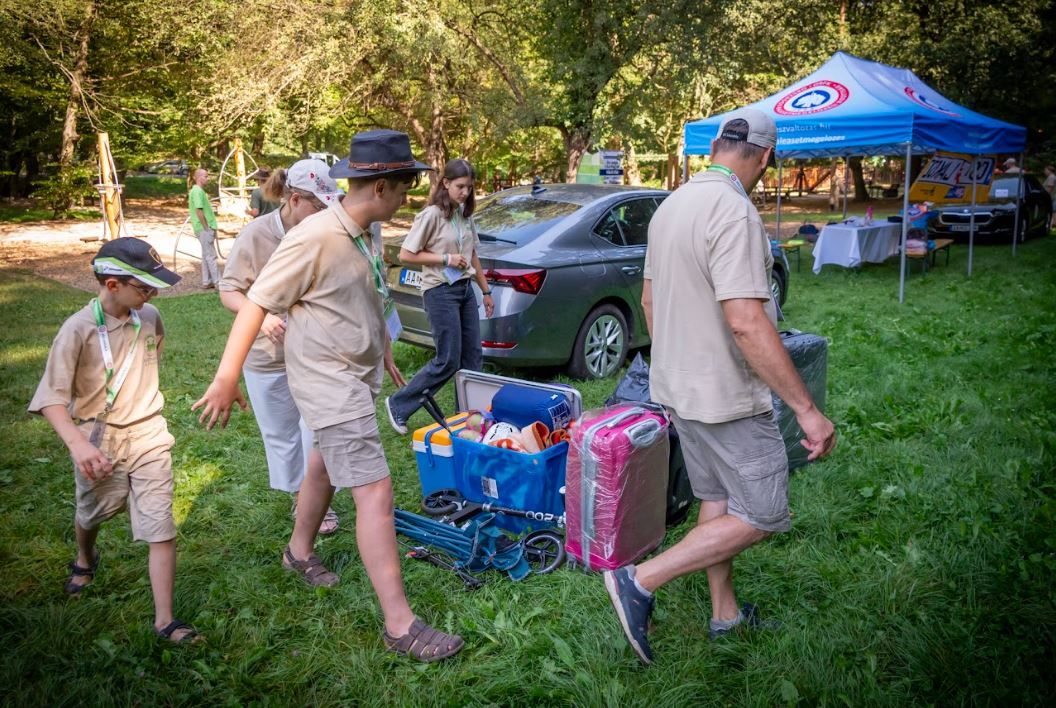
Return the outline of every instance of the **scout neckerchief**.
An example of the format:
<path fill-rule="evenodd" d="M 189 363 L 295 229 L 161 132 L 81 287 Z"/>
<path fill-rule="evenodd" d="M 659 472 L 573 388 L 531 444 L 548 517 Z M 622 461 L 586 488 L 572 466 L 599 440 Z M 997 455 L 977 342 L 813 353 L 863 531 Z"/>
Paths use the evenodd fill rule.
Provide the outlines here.
<path fill-rule="evenodd" d="M 707 169 L 708 172 L 717 172 L 728 177 L 730 181 L 745 199 L 749 199 L 748 195 L 743 185 L 737 176 L 732 170 L 725 166 L 717 164 L 712 164 Z"/>
<path fill-rule="evenodd" d="M 98 298 L 94 298 L 91 302 L 96 325 L 97 334 L 105 371 L 105 380 L 106 400 L 104 410 L 96 418 L 89 440 L 96 448 L 100 445 L 107 420 L 117 396 L 130 370 L 141 329 L 141 323 L 138 313 L 134 310 L 130 310 L 130 317 L 134 330 L 134 335 L 123 365 L 114 379 L 114 361 L 103 310 Z"/>

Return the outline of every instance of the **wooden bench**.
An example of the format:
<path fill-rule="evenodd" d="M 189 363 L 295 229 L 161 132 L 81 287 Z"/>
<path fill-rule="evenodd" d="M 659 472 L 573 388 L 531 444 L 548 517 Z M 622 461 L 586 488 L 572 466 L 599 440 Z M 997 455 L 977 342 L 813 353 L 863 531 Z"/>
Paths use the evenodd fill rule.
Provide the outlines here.
<path fill-rule="evenodd" d="M 945 251 L 945 265 L 948 266 L 950 254 L 950 246 L 954 243 L 953 239 L 936 239 L 934 248 L 930 250 L 922 248 L 911 249 L 907 248 L 906 253 L 907 258 L 920 259 L 922 264 L 922 273 L 926 273 L 929 266 L 936 266 L 936 258 L 939 251 Z"/>

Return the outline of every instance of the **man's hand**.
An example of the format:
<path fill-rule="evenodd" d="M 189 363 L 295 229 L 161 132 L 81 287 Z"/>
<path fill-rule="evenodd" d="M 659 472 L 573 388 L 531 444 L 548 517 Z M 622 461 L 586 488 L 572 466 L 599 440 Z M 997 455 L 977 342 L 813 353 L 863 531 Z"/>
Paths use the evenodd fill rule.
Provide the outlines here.
<path fill-rule="evenodd" d="M 494 298 L 490 295 L 483 295 L 483 304 L 486 318 L 490 318 L 494 312 Z"/>
<path fill-rule="evenodd" d="M 286 330 L 286 324 L 282 318 L 270 313 L 265 316 L 263 324 L 261 326 L 260 331 L 267 336 L 270 341 L 278 345 L 284 344 L 284 337 Z"/>
<path fill-rule="evenodd" d="M 836 444 L 836 433 L 832 422 L 815 407 L 812 406 L 802 414 L 797 414 L 797 420 L 806 437 L 800 442 L 809 452 L 807 460 L 811 461 L 823 457 L 830 453 Z"/>
<path fill-rule="evenodd" d="M 393 383 L 400 388 L 407 384 L 401 372 L 395 363 L 392 348 L 391 340 L 387 340 L 383 361 L 385 369 Z"/>
<path fill-rule="evenodd" d="M 68 447 L 77 469 L 83 476 L 92 481 L 98 481 L 112 474 L 113 466 L 109 458 L 85 438 L 81 436 L 80 440 L 73 441 Z"/>
<path fill-rule="evenodd" d="M 246 410 L 248 406 L 239 388 L 237 381 L 228 381 L 218 377 L 214 379 L 202 398 L 197 401 L 192 407 L 192 412 L 202 408 L 202 412 L 198 418 L 199 422 L 205 424 L 207 429 L 211 430 L 219 419 L 221 427 L 226 427 L 231 413 L 232 404 L 237 402 L 242 410 Z"/>

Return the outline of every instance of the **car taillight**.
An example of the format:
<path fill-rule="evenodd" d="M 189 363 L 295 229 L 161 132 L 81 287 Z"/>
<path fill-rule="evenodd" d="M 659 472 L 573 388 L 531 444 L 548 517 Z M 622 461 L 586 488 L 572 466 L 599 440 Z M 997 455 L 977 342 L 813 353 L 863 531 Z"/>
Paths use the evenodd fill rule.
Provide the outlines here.
<path fill-rule="evenodd" d="M 544 282 L 546 275 L 546 269 L 485 269 L 485 276 L 488 281 L 497 285 L 504 285 L 512 287 L 515 291 L 533 295 L 538 294 Z"/>
<path fill-rule="evenodd" d="M 482 340 L 481 344 L 483 348 L 504 349 L 511 349 L 517 346 L 517 342 L 508 342 L 498 341 Z"/>

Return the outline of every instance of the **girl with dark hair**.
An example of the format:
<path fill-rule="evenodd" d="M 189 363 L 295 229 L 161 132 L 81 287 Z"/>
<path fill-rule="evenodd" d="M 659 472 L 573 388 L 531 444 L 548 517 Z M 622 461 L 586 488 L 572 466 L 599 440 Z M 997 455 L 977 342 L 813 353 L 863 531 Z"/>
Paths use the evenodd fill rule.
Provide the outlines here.
<path fill-rule="evenodd" d="M 477 299 L 470 282 L 474 279 L 482 292 L 485 316 L 490 317 L 494 310 L 494 303 L 477 254 L 479 240 L 471 218 L 475 206 L 474 191 L 475 174 L 472 166 L 466 159 L 453 159 L 446 164 L 442 178 L 430 197 L 428 206 L 417 215 L 400 251 L 400 261 L 421 266 L 424 307 L 431 327 L 436 356 L 421 369 L 407 385 L 385 400 L 385 405 L 390 424 L 400 434 L 407 434 L 406 422 L 420 406 L 419 399 L 424 390 L 434 392 L 444 385 L 458 369 L 481 370 L 482 358 Z"/>

